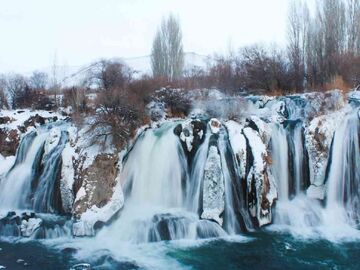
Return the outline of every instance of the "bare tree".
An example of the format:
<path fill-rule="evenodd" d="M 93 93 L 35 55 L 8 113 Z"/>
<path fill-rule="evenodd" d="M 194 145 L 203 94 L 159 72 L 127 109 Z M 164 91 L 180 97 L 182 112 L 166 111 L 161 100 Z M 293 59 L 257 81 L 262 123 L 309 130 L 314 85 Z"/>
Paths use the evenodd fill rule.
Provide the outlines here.
<path fill-rule="evenodd" d="M 10 104 L 13 109 L 17 108 L 24 105 L 28 101 L 25 97 L 30 96 L 29 93 L 31 90 L 28 85 L 28 83 L 25 77 L 19 74 L 11 74 L 7 76 L 6 81 L 6 90 L 10 97 Z"/>
<path fill-rule="evenodd" d="M 6 80 L 4 76 L 0 76 L 0 109 L 9 107 L 8 106 L 8 104 L 6 94 Z"/>
<path fill-rule="evenodd" d="M 347 0 L 347 13 L 346 11 L 347 19 L 347 33 L 348 37 L 347 44 L 347 50 L 351 53 L 355 55 L 360 55 L 360 2 L 357 0 Z"/>
<path fill-rule="evenodd" d="M 334 76 L 338 74 L 339 58 L 345 49 L 346 41 L 346 32 L 345 5 L 343 1 L 339 0 L 320 0 L 318 7 L 318 12 L 320 20 L 321 25 L 321 29 L 324 40 L 324 58 L 325 64 L 323 68 L 323 72 L 326 80 L 327 81 L 331 80 Z"/>
<path fill-rule="evenodd" d="M 152 68 L 153 74 L 155 77 L 159 76 L 164 77 L 171 81 L 181 78 L 182 76 L 184 64 L 184 57 L 182 41 L 182 34 L 179 21 L 172 14 L 169 17 L 162 20 L 161 26 L 158 30 L 155 36 L 153 43 L 151 58 Z"/>
<path fill-rule="evenodd" d="M 301 1 L 292 0 L 290 3 L 288 14 L 287 35 L 288 39 L 288 56 L 291 68 L 292 77 L 293 81 L 293 87 L 297 90 L 303 89 L 303 86 L 305 74 L 305 58 L 306 36 L 309 20 L 309 11 L 307 6 L 305 2 Z"/>
<path fill-rule="evenodd" d="M 38 90 L 42 90 L 46 89 L 48 82 L 48 77 L 47 73 L 38 71 L 34 71 L 32 74 L 32 75 L 29 80 L 29 85 L 30 83 L 31 88 Z"/>
<path fill-rule="evenodd" d="M 126 64 L 119 60 L 100 60 L 100 61 L 93 63 L 90 68 L 88 72 L 87 80 L 86 84 L 90 87 L 96 87 L 103 90 L 111 90 L 115 88 L 120 89 L 124 88 L 125 86 L 129 84 L 132 78 L 133 72 Z"/>

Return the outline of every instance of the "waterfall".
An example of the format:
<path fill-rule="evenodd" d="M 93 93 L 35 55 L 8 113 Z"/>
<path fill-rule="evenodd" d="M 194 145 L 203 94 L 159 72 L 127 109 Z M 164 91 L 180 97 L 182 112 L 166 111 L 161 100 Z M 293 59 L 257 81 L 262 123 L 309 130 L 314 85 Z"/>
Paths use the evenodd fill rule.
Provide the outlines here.
<path fill-rule="evenodd" d="M 239 233 L 243 230 L 252 230 L 253 228 L 250 218 L 249 214 L 246 208 L 246 204 L 244 196 L 243 185 L 239 182 L 241 181 L 239 172 L 236 168 L 236 164 L 235 157 L 233 153 L 229 144 L 228 135 L 225 129 L 221 130 L 218 143 L 221 156 L 222 171 L 224 176 L 225 184 L 225 201 L 224 224 L 224 228 L 228 233 L 233 235 Z"/>
<path fill-rule="evenodd" d="M 26 209 L 30 206 L 27 200 L 31 191 L 31 184 L 32 176 L 35 172 L 33 170 L 34 160 L 37 161 L 36 157 L 43 147 L 47 135 L 46 133 L 36 134 L 35 132 L 31 132 L 24 137 L 21 141 L 14 166 L 10 170 L 0 184 L 0 208 L 3 210 Z"/>
<path fill-rule="evenodd" d="M 307 172 L 308 168 L 305 167 L 305 152 L 303 140 L 303 134 L 302 121 L 298 120 L 293 121 L 287 121 L 286 124 L 288 147 L 289 155 L 288 153 L 289 161 L 289 193 L 290 199 L 298 195 L 306 189 L 309 185 L 307 177 Z"/>
<path fill-rule="evenodd" d="M 62 131 L 59 143 L 43 158 L 43 171 L 39 178 L 40 179 L 33 179 L 33 181 L 37 181 L 36 189 L 33 196 L 33 206 L 32 208 L 38 212 L 51 213 L 61 211 L 61 201 L 60 194 L 55 194 L 56 191 L 59 191 L 59 182 L 56 188 L 56 180 L 58 179 L 61 168 L 61 154 L 68 140 L 68 135 L 66 131 Z"/>
<path fill-rule="evenodd" d="M 44 146 L 47 139 L 49 138 L 51 126 L 43 128 L 40 128 L 25 135 L 21 141 L 16 156 L 15 163 L 0 183 L 0 208 L 3 212 L 17 210 L 34 210 L 38 212 L 51 213 L 61 211 L 61 205 L 58 204 L 60 194 L 54 194 L 60 190 L 54 186 L 59 174 L 61 167 L 61 153 L 68 138 L 67 132 L 61 131 L 61 137 L 57 145 L 48 153 L 44 157 Z"/>
<path fill-rule="evenodd" d="M 355 223 L 356 225 L 360 225 L 360 213 L 359 209 L 360 197 L 360 173 L 359 169 L 360 163 L 360 146 L 359 135 L 360 131 L 359 124 L 359 119 L 357 113 L 353 113 L 348 115 L 334 135 L 332 150 L 331 162 L 327 182 L 327 208 L 330 212 L 343 207 L 346 212 L 346 219 L 349 218 L 351 222 Z"/>
<path fill-rule="evenodd" d="M 111 226 L 100 231 L 97 238 L 101 240 L 116 235 L 118 240 L 135 243 L 150 242 L 163 240 L 192 239 L 225 235 L 225 233 L 217 223 L 199 219 L 199 209 L 201 178 L 201 173 L 208 146 L 203 144 L 200 148 L 194 160 L 200 164 L 195 164 L 190 176 L 188 170 L 187 160 L 179 139 L 173 132 L 176 123 L 166 123 L 157 129 L 149 129 L 139 138 L 126 159 L 121 174 L 125 192 L 125 205 L 119 217 Z M 209 139 L 205 139 L 206 144 Z"/>
<path fill-rule="evenodd" d="M 289 196 L 289 154 L 287 137 L 287 133 L 284 127 L 281 124 L 276 123 L 272 124 L 271 141 L 271 155 L 272 161 L 271 170 L 273 175 L 277 182 L 278 192 L 280 201 L 288 200 Z"/>
<path fill-rule="evenodd" d="M 193 165 L 191 169 L 190 178 L 189 184 L 186 186 L 187 190 L 186 195 L 186 204 L 189 211 L 200 213 L 202 209 L 202 196 L 201 192 L 202 182 L 205 164 L 206 163 L 209 145 L 209 141 L 211 133 L 209 129 L 205 135 L 205 140 L 201 145 L 196 153 L 193 161 Z"/>

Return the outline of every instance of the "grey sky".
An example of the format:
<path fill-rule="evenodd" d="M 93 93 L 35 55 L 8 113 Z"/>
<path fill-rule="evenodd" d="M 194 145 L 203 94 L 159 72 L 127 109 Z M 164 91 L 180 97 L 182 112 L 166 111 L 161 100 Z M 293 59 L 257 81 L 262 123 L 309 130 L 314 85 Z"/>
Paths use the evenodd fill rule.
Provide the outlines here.
<path fill-rule="evenodd" d="M 163 16 L 171 12 L 180 18 L 183 32 L 183 41 L 185 51 L 208 55 L 217 52 L 225 52 L 229 47 L 236 48 L 242 45 L 256 42 L 277 43 L 284 44 L 287 6 L 288 0 L 223 0 L 219 1 L 203 0 L 81 0 L 0 0 L 0 27 L 1 39 L 0 62 L 0 72 L 8 72 L 12 71 L 25 72 L 36 69 L 42 69 L 50 66 L 56 52 L 58 65 L 76 66 L 86 64 L 100 57 L 123 57 L 127 58 L 146 55 L 150 53 L 152 38 Z"/>

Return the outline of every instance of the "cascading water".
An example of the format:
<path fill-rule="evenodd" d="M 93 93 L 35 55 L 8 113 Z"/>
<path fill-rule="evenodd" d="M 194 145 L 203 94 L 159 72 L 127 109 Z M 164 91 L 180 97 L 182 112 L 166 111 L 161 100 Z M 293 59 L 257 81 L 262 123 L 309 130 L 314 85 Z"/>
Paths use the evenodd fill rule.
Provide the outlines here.
<path fill-rule="evenodd" d="M 0 182 L 0 208 L 2 217 L 0 220 L 0 235 L 7 236 L 22 236 L 34 238 L 56 238 L 71 234 L 71 229 L 72 223 L 68 218 L 49 214 L 62 212 L 61 199 L 58 180 L 60 180 L 61 162 L 61 154 L 68 139 L 68 134 L 64 131 L 60 131 L 60 127 L 49 126 L 40 127 L 24 136 L 20 143 L 14 164 Z M 61 127 L 61 122 L 57 125 Z"/>
<path fill-rule="evenodd" d="M 231 151 L 231 147 L 229 144 L 228 136 L 226 131 L 224 128 L 220 133 L 218 144 L 221 155 L 222 172 L 223 172 L 225 184 L 225 200 L 224 223 L 224 228 L 228 233 L 232 235 L 237 234 L 244 230 L 252 230 L 253 228 L 248 211 L 247 212 L 246 204 L 243 191 L 239 172 L 235 168 L 236 164 L 233 153 Z"/>
<path fill-rule="evenodd" d="M 126 160 L 121 175 L 124 186 L 126 200 L 125 206 L 116 222 L 109 227 L 99 232 L 98 238 L 108 237 L 110 235 L 118 235 L 118 240 L 136 243 L 180 239 L 192 239 L 225 235 L 221 227 L 214 222 L 199 219 L 199 206 L 201 189 L 202 169 L 206 160 L 208 138 L 200 148 L 194 159 L 196 163 L 189 177 L 187 161 L 178 137 L 174 133 L 175 123 L 168 123 L 163 125 L 158 129 L 146 131 L 137 141 Z"/>
<path fill-rule="evenodd" d="M 192 212 L 196 212 L 200 213 L 202 209 L 201 188 L 204 170 L 208 152 L 209 145 L 209 141 L 211 133 L 209 129 L 205 135 L 205 141 L 201 145 L 195 155 L 192 168 L 191 167 L 190 179 L 189 183 L 186 187 L 186 201 L 187 209 Z"/>
<path fill-rule="evenodd" d="M 4 211 L 18 209 L 27 209 L 29 205 L 27 200 L 31 191 L 31 185 L 32 177 L 35 173 L 33 170 L 34 161 L 37 161 L 36 157 L 43 147 L 47 135 L 46 133 L 36 134 L 36 132 L 31 132 L 24 137 L 20 144 L 17 154 L 16 161 L 14 165 L 2 180 L 0 184 L 0 208 Z"/>
<path fill-rule="evenodd" d="M 273 176 L 274 176 L 277 182 L 279 200 L 282 201 L 288 200 L 289 196 L 289 170 L 288 149 L 287 134 L 285 128 L 280 124 L 276 123 L 272 125 L 271 142 L 271 149 L 272 165 L 271 167 Z"/>
<path fill-rule="evenodd" d="M 55 191 L 60 189 L 56 187 L 56 180 L 59 179 L 59 173 L 61 170 L 61 154 L 68 140 L 68 135 L 66 131 L 62 131 L 60 137 L 59 143 L 43 158 L 43 171 L 39 178 L 40 179 L 33 179 L 32 181 L 38 182 L 33 196 L 33 209 L 39 212 L 49 213 L 60 212 L 62 207 L 61 202 L 60 194 L 55 194 Z"/>
<path fill-rule="evenodd" d="M 357 113 L 352 113 L 346 117 L 334 137 L 331 161 L 327 182 L 327 209 L 329 213 L 327 217 L 331 217 L 333 213 L 339 211 L 338 215 L 333 218 L 336 219 L 342 218 L 344 222 L 349 221 L 355 226 L 359 226 L 360 222 L 360 213 L 359 209 L 360 197 L 360 173 L 359 168 L 360 162 L 359 119 Z"/>

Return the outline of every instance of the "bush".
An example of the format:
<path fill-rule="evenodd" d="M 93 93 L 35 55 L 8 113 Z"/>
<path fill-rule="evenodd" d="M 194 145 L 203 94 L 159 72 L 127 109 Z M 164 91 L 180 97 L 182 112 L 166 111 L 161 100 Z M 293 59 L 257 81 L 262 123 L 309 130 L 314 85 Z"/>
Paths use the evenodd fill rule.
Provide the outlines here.
<path fill-rule="evenodd" d="M 112 142 L 119 150 L 133 137 L 135 131 L 144 121 L 144 104 L 139 98 L 127 89 L 112 89 L 114 90 L 103 91 L 98 94 L 96 101 L 96 113 L 94 119 L 88 132 L 92 137 L 92 143 L 100 142 L 105 146 L 110 138 Z"/>
<path fill-rule="evenodd" d="M 81 88 L 71 87 L 73 88 L 64 89 L 63 92 L 64 97 L 63 98 L 63 106 L 67 107 L 70 106 L 72 107 L 73 111 L 77 113 L 77 112 L 82 113 L 87 111 L 87 99 L 85 93 L 85 89 Z"/>
<path fill-rule="evenodd" d="M 164 103 L 168 111 L 170 117 L 183 117 L 188 115 L 190 111 L 192 104 L 191 106 L 191 101 L 188 95 L 187 91 L 185 91 L 181 89 L 172 89 L 164 88 L 155 92 L 154 98 L 159 101 Z"/>

